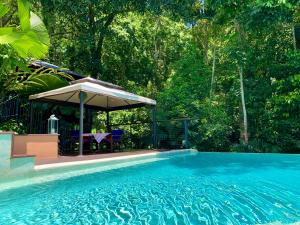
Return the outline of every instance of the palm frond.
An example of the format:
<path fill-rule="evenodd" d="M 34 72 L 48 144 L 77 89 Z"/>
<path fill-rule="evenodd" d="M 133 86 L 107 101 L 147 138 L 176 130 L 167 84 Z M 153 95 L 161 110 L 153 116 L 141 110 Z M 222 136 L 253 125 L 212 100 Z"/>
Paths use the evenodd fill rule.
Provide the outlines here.
<path fill-rule="evenodd" d="M 0 3 L 0 18 L 1 18 L 7 14 L 9 10 L 9 9 L 4 3 Z"/>
<path fill-rule="evenodd" d="M 26 95 L 34 94 L 62 87 L 68 85 L 69 81 L 73 80 L 73 77 L 69 75 L 62 72 L 58 72 L 58 71 L 52 68 L 47 68 L 43 67 L 32 71 L 31 73 L 26 72 L 22 72 L 14 73 L 13 78 L 8 81 L 7 86 L 9 90 L 17 92 L 21 94 Z"/>

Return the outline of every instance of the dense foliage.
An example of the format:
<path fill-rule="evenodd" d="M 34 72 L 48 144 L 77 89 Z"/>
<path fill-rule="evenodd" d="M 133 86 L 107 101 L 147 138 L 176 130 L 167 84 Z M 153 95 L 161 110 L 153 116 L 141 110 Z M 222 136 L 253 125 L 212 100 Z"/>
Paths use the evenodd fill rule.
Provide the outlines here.
<path fill-rule="evenodd" d="M 300 153 L 300 55 L 299 48 L 300 0 L 214 0 L 200 1 L 196 0 L 174 1 L 133 1 L 127 0 L 113 1 L 87 0 L 73 1 L 31 0 L 34 18 L 38 21 L 38 16 L 43 20 L 50 38 L 49 51 L 46 56 L 42 55 L 47 39 L 47 35 L 42 35 L 40 39 L 33 35 L 26 39 L 33 46 L 30 50 L 17 47 L 19 38 L 9 39 L 7 35 L 14 36 L 25 29 L 22 35 L 26 36 L 28 32 L 45 32 L 41 25 L 37 31 L 34 26 L 28 25 L 29 15 L 26 11 L 28 1 L 18 0 L 19 7 L 15 1 L 6 1 L 0 8 L 1 25 L 0 36 L 0 84 L 4 86 L 6 81 L 15 75 L 15 66 L 22 67 L 28 62 L 28 57 L 42 58 L 46 61 L 74 70 L 83 74 L 121 85 L 126 89 L 158 100 L 158 119 L 191 118 L 189 126 L 192 145 L 200 150 L 213 151 L 287 152 Z M 144 119 L 147 112 L 142 110 L 116 113 L 112 117 L 115 122 L 125 122 Z M 22 9 L 24 15 L 15 13 L 17 8 Z"/>

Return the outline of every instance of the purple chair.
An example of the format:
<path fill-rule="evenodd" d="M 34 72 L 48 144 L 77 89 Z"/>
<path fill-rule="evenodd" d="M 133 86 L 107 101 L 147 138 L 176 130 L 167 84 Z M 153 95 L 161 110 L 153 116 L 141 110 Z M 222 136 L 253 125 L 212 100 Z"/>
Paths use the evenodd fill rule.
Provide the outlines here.
<path fill-rule="evenodd" d="M 70 132 L 70 136 L 74 139 L 79 140 L 79 134 L 80 134 L 79 130 L 73 130 Z"/>
<path fill-rule="evenodd" d="M 71 139 L 72 137 L 73 142 L 79 142 L 80 131 L 78 130 L 72 130 L 70 133 Z M 83 143 L 90 143 L 92 141 L 91 137 L 88 137 L 84 136 L 83 139 Z"/>
<path fill-rule="evenodd" d="M 112 142 L 115 146 L 115 144 L 118 145 L 118 146 L 120 150 L 120 142 L 121 144 L 122 137 L 124 133 L 124 131 L 120 129 L 115 129 L 117 130 L 113 130 L 111 131 L 112 137 Z"/>

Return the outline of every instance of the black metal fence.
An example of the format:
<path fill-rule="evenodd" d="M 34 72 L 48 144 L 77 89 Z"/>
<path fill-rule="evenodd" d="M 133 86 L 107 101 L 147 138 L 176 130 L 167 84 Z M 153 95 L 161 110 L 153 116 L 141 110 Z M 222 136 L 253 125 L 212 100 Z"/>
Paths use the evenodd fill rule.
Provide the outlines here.
<path fill-rule="evenodd" d="M 131 151 L 145 149 L 178 149 L 189 148 L 189 142 L 188 127 L 187 125 L 189 121 L 188 119 L 175 119 L 173 120 L 156 121 L 156 125 L 154 127 L 153 121 L 149 122 L 140 122 L 117 124 L 111 124 L 110 126 L 111 130 L 124 130 L 121 140 L 118 144 L 113 146 L 113 151 Z M 74 140 L 71 136 L 72 131 L 71 127 L 64 126 L 60 126 L 60 146 L 61 154 L 65 155 L 74 154 L 74 155 L 78 154 L 78 140 Z M 90 152 L 106 152 L 110 150 L 106 144 L 108 143 L 104 141 L 100 143 L 100 149 L 98 144 L 95 142 L 91 144 L 84 144 L 84 149 Z M 156 127 L 156 132 L 152 129 Z"/>
<path fill-rule="evenodd" d="M 113 131 L 115 129 L 120 129 L 124 131 L 124 134 L 122 148 L 125 149 L 151 149 L 155 148 L 160 149 L 172 149 L 187 148 L 189 147 L 188 134 L 188 119 L 173 119 L 171 120 L 156 121 L 155 126 L 153 121 L 145 123 L 146 122 L 140 122 L 124 124 L 116 124 L 110 125 Z"/>
<path fill-rule="evenodd" d="M 182 119 L 161 120 L 144 122 L 135 122 L 119 124 L 110 124 L 111 131 L 112 130 L 120 129 L 124 131 L 121 141 L 116 150 L 121 151 L 144 149 L 173 149 L 188 148 L 190 147 L 191 135 L 189 135 L 189 125 L 191 122 L 195 123 L 195 120 L 184 118 Z M 47 133 L 47 120 L 51 113 L 51 105 L 45 106 L 37 104 L 31 112 L 28 99 L 22 99 L 15 97 L 4 102 L 0 103 L 0 124 L 12 120 L 24 124 L 22 133 Z M 71 133 L 76 127 L 76 121 L 72 123 L 68 122 L 65 120 L 60 120 L 59 130 L 60 138 L 60 154 L 77 154 L 78 150 L 78 140 L 73 140 Z M 91 148 L 96 150 L 95 146 L 87 145 L 86 148 Z M 32 116 L 32 123 L 30 127 L 30 113 Z"/>
<path fill-rule="evenodd" d="M 0 102 L 0 123 L 2 123 L 12 119 L 21 120 L 23 121 L 24 120 L 28 119 L 29 109 L 29 103 L 28 99 L 19 98 L 18 96 L 10 96 L 8 99 L 2 102 Z"/>

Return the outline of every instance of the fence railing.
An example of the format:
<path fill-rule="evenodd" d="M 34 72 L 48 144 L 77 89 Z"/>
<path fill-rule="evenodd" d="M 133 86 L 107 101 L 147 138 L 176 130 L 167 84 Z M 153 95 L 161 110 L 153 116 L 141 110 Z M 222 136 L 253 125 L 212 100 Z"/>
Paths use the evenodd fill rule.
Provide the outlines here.
<path fill-rule="evenodd" d="M 29 112 L 29 104 L 28 99 L 19 98 L 18 96 L 14 96 L 0 103 L 0 122 L 4 122 L 11 119 L 21 119 L 26 118 Z"/>
<path fill-rule="evenodd" d="M 153 126 L 153 122 L 145 122 L 129 124 L 116 124 L 110 125 L 112 129 L 120 129 L 124 130 L 124 143 L 123 147 L 127 149 L 151 149 L 156 147 L 158 149 L 168 149 L 187 148 L 189 147 L 188 124 L 189 119 L 174 119 L 170 120 L 160 120 L 156 121 L 156 126 Z"/>
<path fill-rule="evenodd" d="M 144 150 L 156 148 L 157 149 L 179 149 L 188 148 L 189 146 L 188 123 L 188 119 L 184 120 L 178 120 L 156 121 L 156 126 L 153 126 L 153 122 L 140 122 L 117 124 L 110 124 L 111 130 L 124 130 L 121 140 L 118 145 L 114 145 L 114 151 L 119 151 Z M 78 139 L 74 140 L 71 136 L 72 131 L 71 127 L 61 126 L 59 131 L 60 135 L 60 148 L 61 154 L 77 154 L 79 150 L 78 149 Z M 87 143 L 83 147 L 92 151 L 110 151 L 106 145 L 108 143 L 104 141 L 100 143 L 100 150 L 95 142 L 91 144 Z M 156 132 L 153 131 L 153 127 L 156 127 Z"/>
<path fill-rule="evenodd" d="M 172 149 L 189 148 L 193 143 L 192 135 L 189 134 L 190 124 L 195 124 L 195 120 L 187 118 L 182 118 L 178 119 L 162 120 L 143 122 L 138 121 L 129 123 L 111 124 L 110 125 L 111 130 L 120 129 L 124 131 L 124 134 L 118 147 L 118 151 L 142 149 Z M 7 101 L 0 103 L 0 123 L 4 122 L 10 119 L 18 120 L 25 124 L 25 133 L 30 133 L 30 105 L 27 99 L 12 98 Z M 60 149 L 62 154 L 66 154 L 72 152 L 76 152 L 76 144 L 72 143 L 77 141 L 69 137 L 74 128 L 74 124 L 65 123 L 59 127 L 60 141 Z M 34 110 L 32 113 L 32 120 L 31 133 L 47 133 L 47 120 L 49 115 L 41 110 Z"/>

